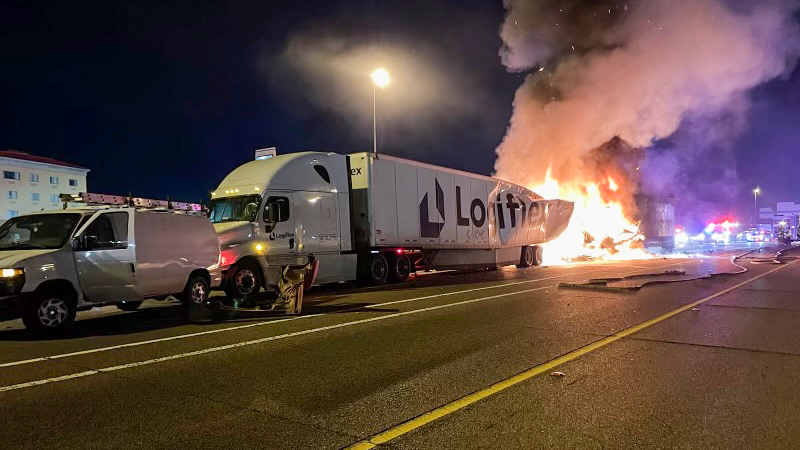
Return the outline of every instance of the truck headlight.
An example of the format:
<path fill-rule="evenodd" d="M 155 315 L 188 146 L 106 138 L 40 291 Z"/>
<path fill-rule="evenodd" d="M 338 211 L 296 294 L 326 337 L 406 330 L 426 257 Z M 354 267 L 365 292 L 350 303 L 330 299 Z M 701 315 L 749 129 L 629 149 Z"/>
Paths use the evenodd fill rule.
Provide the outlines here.
<path fill-rule="evenodd" d="M 19 276 L 24 275 L 24 269 L 0 269 L 0 278 L 11 278 Z"/>

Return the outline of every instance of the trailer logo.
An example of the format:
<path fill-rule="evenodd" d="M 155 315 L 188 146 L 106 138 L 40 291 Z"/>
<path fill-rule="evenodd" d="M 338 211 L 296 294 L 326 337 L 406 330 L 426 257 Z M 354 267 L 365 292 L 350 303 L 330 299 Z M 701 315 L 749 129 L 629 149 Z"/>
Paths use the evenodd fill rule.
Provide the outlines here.
<path fill-rule="evenodd" d="M 273 232 L 269 235 L 269 239 L 272 240 L 291 238 L 295 237 L 293 232 L 289 232 L 277 233 Z"/>
<path fill-rule="evenodd" d="M 425 194 L 419 205 L 420 219 L 420 229 L 421 237 L 428 238 L 438 238 L 445 224 L 445 220 L 444 193 L 437 179 L 435 177 L 435 202 L 436 208 L 442 218 L 442 222 L 431 222 L 429 215 L 429 206 L 428 193 Z"/>

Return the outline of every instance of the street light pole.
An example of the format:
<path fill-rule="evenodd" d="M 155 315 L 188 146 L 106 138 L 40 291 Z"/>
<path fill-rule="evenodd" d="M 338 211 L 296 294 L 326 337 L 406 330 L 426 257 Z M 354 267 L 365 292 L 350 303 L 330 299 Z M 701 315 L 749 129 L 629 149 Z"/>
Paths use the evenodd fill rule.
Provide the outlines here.
<path fill-rule="evenodd" d="M 378 68 L 370 75 L 373 82 L 373 151 L 377 158 L 378 153 L 377 146 L 377 87 L 384 88 L 389 84 L 390 80 L 389 72 L 382 68 Z"/>
<path fill-rule="evenodd" d="M 760 188 L 758 187 L 753 190 L 754 196 L 754 220 L 757 228 L 760 222 L 760 218 L 758 213 L 757 202 L 757 197 L 760 193 Z"/>

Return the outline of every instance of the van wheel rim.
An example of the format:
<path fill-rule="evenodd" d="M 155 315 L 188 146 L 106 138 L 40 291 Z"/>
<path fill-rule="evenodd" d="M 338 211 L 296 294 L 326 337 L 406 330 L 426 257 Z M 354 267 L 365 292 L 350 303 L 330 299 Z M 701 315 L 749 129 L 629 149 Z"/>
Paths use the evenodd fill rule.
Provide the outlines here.
<path fill-rule="evenodd" d="M 205 302 L 207 297 L 207 291 L 204 283 L 197 282 L 199 283 L 194 284 L 191 290 L 191 297 L 192 301 L 196 304 L 201 304 Z"/>
<path fill-rule="evenodd" d="M 41 303 L 38 309 L 38 317 L 42 325 L 49 327 L 56 327 L 66 322 L 69 312 L 67 304 L 64 300 L 57 298 L 51 298 Z"/>
<path fill-rule="evenodd" d="M 255 285 L 255 275 L 252 270 L 247 269 L 243 269 L 237 272 L 235 281 L 237 290 L 241 294 L 249 294 L 253 292 Z"/>

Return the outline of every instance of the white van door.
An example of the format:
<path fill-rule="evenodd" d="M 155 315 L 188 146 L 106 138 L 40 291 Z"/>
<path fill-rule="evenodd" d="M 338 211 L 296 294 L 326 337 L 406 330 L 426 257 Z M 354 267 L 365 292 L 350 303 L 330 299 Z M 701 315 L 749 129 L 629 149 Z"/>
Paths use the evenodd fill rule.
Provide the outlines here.
<path fill-rule="evenodd" d="M 143 299 L 136 288 L 135 263 L 135 249 L 128 241 L 129 230 L 132 230 L 133 220 L 128 211 L 110 211 L 97 214 L 85 225 L 78 239 L 79 245 L 73 252 L 80 286 L 85 296 L 86 301 L 93 303 L 103 303 L 139 301 Z"/>
<path fill-rule="evenodd" d="M 293 202 L 293 196 L 291 192 L 270 191 L 267 195 L 262 214 L 262 223 L 265 232 L 268 237 L 268 243 L 267 260 L 297 255 L 300 243 L 297 234 L 295 219 L 295 206 Z"/>

